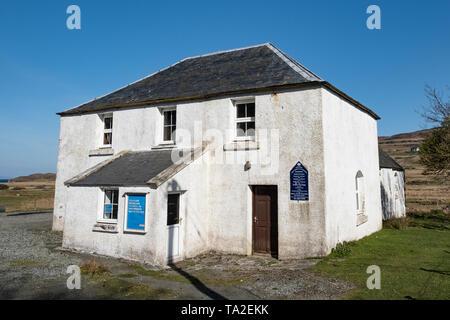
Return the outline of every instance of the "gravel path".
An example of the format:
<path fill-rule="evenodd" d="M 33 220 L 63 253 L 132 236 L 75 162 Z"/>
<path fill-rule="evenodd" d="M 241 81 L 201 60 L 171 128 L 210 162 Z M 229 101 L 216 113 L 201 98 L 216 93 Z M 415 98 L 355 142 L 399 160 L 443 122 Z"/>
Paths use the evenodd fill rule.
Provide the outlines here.
<path fill-rule="evenodd" d="M 160 269 L 150 266 L 144 266 L 125 260 L 59 250 L 62 238 L 61 233 L 51 231 L 52 213 L 13 215 L 0 214 L 0 299 L 105 299 L 140 298 L 163 299 L 321 299 L 337 299 L 353 287 L 350 283 L 321 277 L 307 270 L 319 260 L 279 260 L 263 256 L 249 256 L 225 255 L 210 253 L 178 263 L 170 269 Z M 110 271 L 102 277 L 94 278 L 82 277 L 82 290 L 68 290 L 66 284 L 67 277 L 66 270 L 69 265 L 80 265 L 90 260 L 95 260 L 98 264 L 106 266 Z"/>

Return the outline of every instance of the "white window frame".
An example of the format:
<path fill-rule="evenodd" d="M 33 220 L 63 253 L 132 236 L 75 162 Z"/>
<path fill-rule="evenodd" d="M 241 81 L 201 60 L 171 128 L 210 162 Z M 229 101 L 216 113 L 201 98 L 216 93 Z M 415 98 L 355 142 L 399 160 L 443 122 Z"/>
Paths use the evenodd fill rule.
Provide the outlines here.
<path fill-rule="evenodd" d="M 120 192 L 118 188 L 110 187 L 112 188 L 103 187 L 105 188 L 100 188 L 100 202 L 99 200 L 100 208 L 99 213 L 97 217 L 97 222 L 102 223 L 118 224 L 119 215 L 120 199 Z M 105 203 L 106 191 L 111 191 L 109 190 L 117 191 L 117 218 L 115 219 L 108 219 L 104 218 L 104 211 Z"/>
<path fill-rule="evenodd" d="M 105 134 L 110 133 L 111 135 L 111 142 L 113 138 L 113 130 L 114 122 L 113 113 L 106 113 L 101 115 L 102 125 L 102 140 L 101 142 L 102 148 L 108 148 L 112 147 L 112 143 L 110 144 L 105 144 Z M 105 119 L 107 118 L 111 118 L 112 124 L 112 125 L 110 129 L 106 129 L 105 126 Z"/>
<path fill-rule="evenodd" d="M 162 136 L 161 140 L 163 144 L 176 144 L 176 132 L 174 135 L 171 140 L 165 140 L 164 133 L 166 125 L 165 126 L 164 119 L 165 119 L 164 114 L 166 112 L 171 112 L 175 111 L 176 117 L 176 119 L 178 119 L 177 112 L 177 108 L 175 107 L 169 107 L 165 108 L 161 108 L 162 122 Z M 175 128 L 175 132 L 177 129 L 177 120 L 174 125 L 171 124 L 170 126 L 174 126 Z M 172 136 L 172 131 L 171 134 Z"/>
<path fill-rule="evenodd" d="M 358 171 L 355 177 L 355 185 L 356 205 L 356 210 L 357 214 L 365 214 L 365 189 L 364 176 L 361 171 Z"/>
<path fill-rule="evenodd" d="M 233 100 L 234 109 L 233 107 L 234 115 L 234 129 L 235 141 L 254 141 L 256 138 L 256 120 L 255 122 L 256 114 L 256 103 L 254 98 L 248 98 L 244 99 L 239 99 Z M 250 117 L 238 118 L 237 115 L 237 109 L 238 105 L 246 104 L 250 104 L 248 103 L 254 103 L 255 105 L 255 115 L 254 117 Z M 244 135 L 246 136 L 238 136 L 237 131 L 237 124 L 240 123 L 245 123 L 248 122 L 254 122 L 255 124 L 255 131 L 254 135 L 250 136 Z"/>
<path fill-rule="evenodd" d="M 144 234 L 148 232 L 149 207 L 149 193 L 141 192 L 126 192 L 125 195 L 124 217 L 124 224 L 123 228 L 124 232 L 131 233 L 137 233 Z M 128 208 L 128 200 L 130 195 L 144 195 L 145 197 L 145 223 L 144 230 L 130 229 L 127 228 Z"/>

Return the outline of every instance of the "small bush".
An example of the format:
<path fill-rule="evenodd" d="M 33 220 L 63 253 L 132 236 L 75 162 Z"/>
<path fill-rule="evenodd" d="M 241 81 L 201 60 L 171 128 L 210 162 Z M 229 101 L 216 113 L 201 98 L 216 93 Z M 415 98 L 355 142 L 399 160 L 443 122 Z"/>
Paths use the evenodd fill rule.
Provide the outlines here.
<path fill-rule="evenodd" d="M 407 229 L 409 224 L 409 222 L 408 218 L 398 218 L 394 219 L 391 219 L 383 222 L 384 228 L 390 229 L 403 230 Z"/>
<path fill-rule="evenodd" d="M 7 190 L 9 187 L 8 186 L 4 184 L 0 184 L 0 190 Z"/>
<path fill-rule="evenodd" d="M 445 214 L 443 210 L 431 210 L 429 214 L 429 215 L 434 216 L 445 216 Z"/>
<path fill-rule="evenodd" d="M 351 252 L 350 243 L 346 242 L 342 242 L 344 243 L 338 243 L 336 247 L 332 250 L 332 254 L 336 257 L 343 257 L 348 256 Z"/>
<path fill-rule="evenodd" d="M 106 266 L 99 264 L 92 259 L 83 264 L 80 268 L 82 274 L 92 276 L 97 276 L 105 274 L 110 272 L 108 268 Z"/>

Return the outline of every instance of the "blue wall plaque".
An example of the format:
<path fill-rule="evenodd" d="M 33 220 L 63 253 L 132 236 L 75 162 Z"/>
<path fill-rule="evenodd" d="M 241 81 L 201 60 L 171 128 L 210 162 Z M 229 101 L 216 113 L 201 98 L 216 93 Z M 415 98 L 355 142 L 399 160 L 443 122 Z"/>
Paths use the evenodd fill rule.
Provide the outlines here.
<path fill-rule="evenodd" d="M 146 194 L 134 194 L 132 195 L 128 195 L 127 219 L 127 229 L 134 230 L 138 230 L 142 231 L 145 230 L 145 223 L 146 201 Z"/>
<path fill-rule="evenodd" d="M 290 199 L 300 201 L 309 201 L 308 180 L 308 172 L 306 168 L 299 162 L 290 170 Z"/>

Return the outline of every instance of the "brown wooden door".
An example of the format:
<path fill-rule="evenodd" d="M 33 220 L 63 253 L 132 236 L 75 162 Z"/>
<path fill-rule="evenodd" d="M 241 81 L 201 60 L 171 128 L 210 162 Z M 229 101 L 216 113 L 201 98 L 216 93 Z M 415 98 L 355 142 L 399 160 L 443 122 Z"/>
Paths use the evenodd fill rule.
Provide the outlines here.
<path fill-rule="evenodd" d="M 277 255 L 278 244 L 277 227 L 277 190 L 276 186 L 253 186 L 253 252 L 258 253 L 266 253 L 274 255 Z"/>

